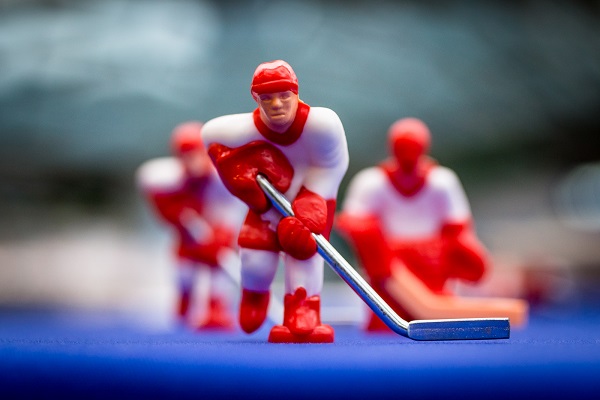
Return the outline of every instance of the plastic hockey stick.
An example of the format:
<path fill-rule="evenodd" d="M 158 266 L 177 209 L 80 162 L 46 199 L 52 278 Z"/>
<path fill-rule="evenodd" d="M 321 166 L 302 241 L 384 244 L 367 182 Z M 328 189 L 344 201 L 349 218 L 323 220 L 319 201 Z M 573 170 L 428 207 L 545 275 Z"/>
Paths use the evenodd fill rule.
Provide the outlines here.
<path fill-rule="evenodd" d="M 470 340 L 507 339 L 510 335 L 510 326 L 508 318 L 479 318 L 457 319 L 415 320 L 408 322 L 397 315 L 393 310 L 321 234 L 312 233 L 317 243 L 318 252 L 331 267 L 359 296 L 388 327 L 398 334 L 414 340 L 432 341 L 451 340 Z M 257 175 L 257 182 L 277 210 L 284 216 L 294 216 L 293 212 L 289 201 L 262 175 Z"/>

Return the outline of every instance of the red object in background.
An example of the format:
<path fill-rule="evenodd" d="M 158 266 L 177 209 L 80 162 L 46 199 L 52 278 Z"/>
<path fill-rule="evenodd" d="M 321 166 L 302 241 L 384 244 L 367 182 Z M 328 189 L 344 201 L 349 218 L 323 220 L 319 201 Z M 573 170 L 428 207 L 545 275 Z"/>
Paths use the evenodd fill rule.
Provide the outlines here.
<path fill-rule="evenodd" d="M 156 159 L 146 162 L 138 169 L 137 176 L 139 185 L 159 218 L 168 224 L 174 232 L 174 251 L 178 264 L 178 297 L 176 313 L 181 320 L 199 329 L 232 329 L 234 320 L 227 306 L 229 294 L 219 287 L 217 276 L 221 273 L 219 258 L 223 251 L 228 251 L 234 247 L 236 232 L 245 209 L 242 203 L 229 194 L 222 184 L 208 157 L 201 138 L 202 123 L 194 121 L 178 125 L 173 131 L 171 137 L 171 149 L 175 156 Z M 205 269 L 204 276 L 211 280 L 209 293 L 205 296 L 196 296 L 194 277 Z M 200 298 L 211 299 L 205 304 L 197 304 Z M 191 313 L 203 310 L 201 319 Z"/>
<path fill-rule="evenodd" d="M 463 300 L 453 295 L 447 284 L 452 279 L 479 283 L 488 268 L 487 253 L 473 230 L 469 205 L 458 179 L 452 171 L 440 166 L 426 155 L 430 142 L 429 129 L 421 120 L 406 117 L 394 123 L 388 132 L 391 157 L 379 166 L 360 171 L 351 182 L 337 225 L 351 243 L 373 287 L 399 315 L 409 320 L 418 319 L 496 317 L 513 317 L 517 325 L 525 320 L 527 306 L 523 301 L 507 299 Z M 371 330 L 388 329 L 373 313 L 367 327 Z"/>

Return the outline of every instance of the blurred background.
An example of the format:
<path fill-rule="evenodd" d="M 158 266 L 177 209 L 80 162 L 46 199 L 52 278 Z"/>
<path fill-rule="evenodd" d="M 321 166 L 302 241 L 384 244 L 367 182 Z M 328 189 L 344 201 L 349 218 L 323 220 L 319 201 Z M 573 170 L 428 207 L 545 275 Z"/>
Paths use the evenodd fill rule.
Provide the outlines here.
<path fill-rule="evenodd" d="M 358 171 L 386 157 L 386 131 L 396 119 L 411 116 L 423 119 L 433 132 L 433 157 L 457 172 L 469 197 L 479 235 L 493 256 L 495 273 L 504 274 L 505 288 L 498 285 L 485 290 L 508 290 L 520 295 L 522 282 L 510 281 L 514 271 L 539 271 L 532 276 L 554 282 L 548 297 L 555 302 L 578 293 L 600 292 L 600 47 L 600 1 L 432 1 L 316 1 L 0 0 L 0 307 L 71 307 L 168 315 L 175 295 L 168 229 L 157 222 L 134 185 L 134 171 L 144 160 L 168 154 L 168 139 L 173 126 L 187 120 L 207 120 L 220 115 L 251 111 L 255 106 L 248 91 L 252 73 L 260 62 L 282 58 L 293 66 L 300 80 L 300 96 L 311 105 L 335 109 L 344 124 L 352 161 L 339 196 L 342 200 L 348 180 Z M 354 257 L 336 235 L 332 240 L 350 260 Z M 327 284 L 340 283 L 328 270 Z"/>

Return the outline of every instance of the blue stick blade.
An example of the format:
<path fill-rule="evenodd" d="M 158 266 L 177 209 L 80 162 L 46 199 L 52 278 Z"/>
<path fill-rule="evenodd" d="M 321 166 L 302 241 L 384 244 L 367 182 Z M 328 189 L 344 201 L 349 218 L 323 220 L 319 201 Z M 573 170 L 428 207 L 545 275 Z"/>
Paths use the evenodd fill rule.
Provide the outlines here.
<path fill-rule="evenodd" d="M 475 319 L 455 319 L 433 320 L 417 320 L 409 322 L 408 331 L 408 337 L 415 340 L 429 341 L 438 340 L 475 340 L 508 339 L 510 336 L 510 326 L 508 318 L 477 318 Z"/>

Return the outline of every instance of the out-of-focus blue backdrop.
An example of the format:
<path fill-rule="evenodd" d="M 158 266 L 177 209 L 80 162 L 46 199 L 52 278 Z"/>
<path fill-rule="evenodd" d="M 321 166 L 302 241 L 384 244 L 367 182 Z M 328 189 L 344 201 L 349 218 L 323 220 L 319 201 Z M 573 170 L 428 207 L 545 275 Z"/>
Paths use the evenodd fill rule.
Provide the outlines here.
<path fill-rule="evenodd" d="M 496 270 L 527 267 L 559 270 L 565 287 L 575 282 L 593 283 L 600 272 L 600 148 L 597 138 L 600 128 L 600 7 L 598 1 L 446 2 L 394 1 L 134 1 L 0 0 L 0 305 L 48 304 L 90 307 L 167 310 L 173 294 L 168 234 L 152 216 L 134 187 L 133 172 L 145 159 L 168 154 L 168 137 L 174 125 L 187 120 L 206 120 L 221 115 L 253 110 L 254 104 L 248 90 L 253 70 L 260 62 L 280 58 L 292 64 L 300 80 L 300 97 L 313 106 L 326 106 L 338 112 L 347 133 L 352 164 L 339 194 L 342 200 L 348 180 L 360 169 L 375 164 L 386 156 L 386 130 L 396 119 L 408 116 L 421 118 L 430 126 L 433 137 L 432 155 L 459 174 L 471 202 L 478 232 L 494 258 Z M 333 238 L 346 256 L 351 256 L 341 239 Z"/>

